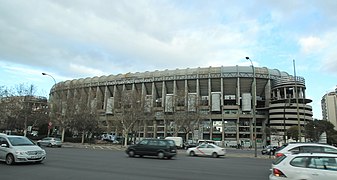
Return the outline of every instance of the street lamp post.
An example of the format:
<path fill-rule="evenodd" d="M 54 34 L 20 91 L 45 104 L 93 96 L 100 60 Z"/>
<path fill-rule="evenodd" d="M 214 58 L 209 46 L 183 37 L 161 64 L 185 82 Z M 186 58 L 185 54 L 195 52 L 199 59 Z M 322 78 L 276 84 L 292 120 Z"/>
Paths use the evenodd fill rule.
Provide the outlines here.
<path fill-rule="evenodd" d="M 51 77 L 54 81 L 54 85 L 56 85 L 56 81 L 54 77 L 51 75 L 46 73 L 42 73 L 42 75 L 46 75 Z"/>
<path fill-rule="evenodd" d="M 46 73 L 42 73 L 42 75 L 46 75 L 51 77 L 54 81 L 54 89 L 56 86 L 56 82 L 55 78 L 51 75 Z M 52 123 L 50 121 L 48 124 L 48 132 L 47 136 L 49 137 L 50 133 L 50 131 Z"/>
<path fill-rule="evenodd" d="M 295 64 L 295 60 L 293 60 L 294 77 L 295 85 L 295 95 L 296 101 L 297 113 L 298 129 L 298 136 L 299 142 L 303 141 L 300 139 L 302 139 L 301 130 L 301 126 L 299 114 L 299 102 L 298 95 L 297 80 L 296 71 Z"/>
<path fill-rule="evenodd" d="M 257 132 L 256 125 L 257 127 L 256 122 L 256 79 L 255 68 L 252 61 L 249 57 L 246 57 L 246 59 L 250 61 L 252 67 L 253 73 L 253 100 L 252 98 L 253 102 L 253 115 L 254 131 L 254 145 L 255 157 L 257 157 Z"/>

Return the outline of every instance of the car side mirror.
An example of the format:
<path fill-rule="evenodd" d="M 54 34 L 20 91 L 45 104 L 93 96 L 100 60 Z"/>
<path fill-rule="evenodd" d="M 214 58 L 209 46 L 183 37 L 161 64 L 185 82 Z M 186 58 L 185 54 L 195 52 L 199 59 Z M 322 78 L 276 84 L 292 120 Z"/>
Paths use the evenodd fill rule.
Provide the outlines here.
<path fill-rule="evenodd" d="M 1 147 L 6 147 L 7 149 L 8 145 L 6 144 L 1 144 Z"/>

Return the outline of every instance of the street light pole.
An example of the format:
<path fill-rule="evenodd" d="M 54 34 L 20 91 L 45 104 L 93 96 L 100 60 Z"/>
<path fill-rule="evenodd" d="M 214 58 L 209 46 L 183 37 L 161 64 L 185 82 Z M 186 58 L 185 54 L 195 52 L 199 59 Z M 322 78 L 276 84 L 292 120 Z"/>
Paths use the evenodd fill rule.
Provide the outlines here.
<path fill-rule="evenodd" d="M 298 136 L 299 142 L 302 142 L 301 130 L 301 126 L 299 114 L 299 103 L 298 105 L 299 101 L 298 96 L 297 81 L 296 71 L 295 64 L 295 60 L 293 60 L 294 77 L 295 85 L 295 96 L 296 100 L 297 112 L 298 130 Z"/>
<path fill-rule="evenodd" d="M 56 82 L 55 78 L 51 75 L 46 73 L 42 73 L 42 75 L 46 75 L 51 77 L 54 81 L 54 89 L 56 86 Z M 48 124 L 48 132 L 47 136 L 49 137 L 50 133 L 50 131 L 52 123 L 50 121 Z"/>
<path fill-rule="evenodd" d="M 46 73 L 42 73 L 42 75 L 46 75 L 51 77 L 54 81 L 54 85 L 56 85 L 56 81 L 54 77 L 51 75 Z"/>
<path fill-rule="evenodd" d="M 246 57 L 246 59 L 250 61 L 252 67 L 253 73 L 253 115 L 254 131 L 254 145 L 255 157 L 257 157 L 257 131 L 256 127 L 257 129 L 256 120 L 256 79 L 255 68 L 252 61 L 249 57 Z"/>
<path fill-rule="evenodd" d="M 286 143 L 286 132 L 285 119 L 285 115 L 286 101 L 284 104 L 283 119 L 283 139 L 285 145 Z"/>

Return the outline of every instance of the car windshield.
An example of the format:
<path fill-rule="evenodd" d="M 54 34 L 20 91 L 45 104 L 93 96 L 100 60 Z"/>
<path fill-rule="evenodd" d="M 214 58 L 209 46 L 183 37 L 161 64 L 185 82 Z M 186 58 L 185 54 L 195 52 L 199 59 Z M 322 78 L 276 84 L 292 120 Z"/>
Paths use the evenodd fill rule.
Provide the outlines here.
<path fill-rule="evenodd" d="M 25 137 L 8 137 L 8 138 L 10 142 L 13 146 L 28 146 L 35 145 L 32 141 Z"/>

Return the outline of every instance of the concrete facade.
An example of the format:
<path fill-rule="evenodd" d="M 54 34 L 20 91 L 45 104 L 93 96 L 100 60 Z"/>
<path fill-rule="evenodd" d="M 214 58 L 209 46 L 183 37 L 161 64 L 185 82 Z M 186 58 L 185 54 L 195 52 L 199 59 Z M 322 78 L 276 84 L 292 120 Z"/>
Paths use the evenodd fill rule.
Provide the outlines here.
<path fill-rule="evenodd" d="M 323 96 L 321 101 L 322 109 L 322 116 L 323 120 L 329 121 L 330 122 L 334 125 L 334 129 L 337 130 L 337 87 L 334 92 L 332 92 L 328 93 Z"/>
<path fill-rule="evenodd" d="M 253 128 L 252 97 L 254 75 L 252 66 L 233 66 L 223 67 L 194 68 L 123 74 L 71 80 L 58 83 L 51 89 L 50 95 L 51 111 L 58 111 L 64 115 L 68 113 L 63 109 L 55 109 L 55 107 L 65 107 L 69 99 L 76 98 L 85 98 L 92 108 L 99 112 L 101 125 L 109 131 L 115 131 L 113 125 L 109 124 L 109 120 L 118 110 L 118 93 L 122 91 L 137 91 L 142 97 L 140 102 L 153 111 L 154 117 L 142 125 L 138 133 L 139 137 L 163 137 L 171 135 L 170 125 L 174 114 L 181 110 L 192 111 L 205 115 L 188 137 L 195 139 L 210 139 L 221 141 L 227 145 L 240 144 L 247 146 L 251 145 L 254 140 Z M 306 122 L 312 120 L 312 106 L 306 105 L 312 101 L 306 98 L 305 93 L 306 88 L 304 78 L 300 77 L 295 78 L 287 73 L 274 69 L 269 69 L 265 67 L 254 67 L 256 82 L 256 112 L 257 146 L 267 145 L 266 127 L 270 127 L 277 130 L 278 135 L 282 136 L 284 131 L 290 127 L 296 125 L 304 126 Z M 186 101 L 179 104 L 175 99 L 181 91 Z M 178 136 L 184 136 L 183 132 L 179 132 Z"/>

